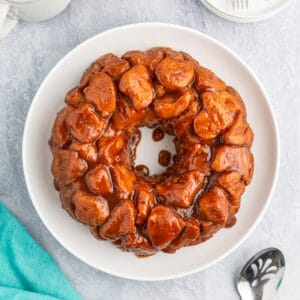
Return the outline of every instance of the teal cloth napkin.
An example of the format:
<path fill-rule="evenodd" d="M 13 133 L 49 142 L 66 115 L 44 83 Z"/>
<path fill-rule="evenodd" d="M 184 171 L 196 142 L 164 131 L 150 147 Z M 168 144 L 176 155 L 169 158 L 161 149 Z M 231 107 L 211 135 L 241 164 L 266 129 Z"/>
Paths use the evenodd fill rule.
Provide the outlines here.
<path fill-rule="evenodd" d="M 52 300 L 56 299 L 67 300 L 76 300 L 81 298 L 65 277 L 48 253 L 33 240 L 27 231 L 14 217 L 5 207 L 4 205 L 0 203 L 0 299 L 35 300 Z"/>

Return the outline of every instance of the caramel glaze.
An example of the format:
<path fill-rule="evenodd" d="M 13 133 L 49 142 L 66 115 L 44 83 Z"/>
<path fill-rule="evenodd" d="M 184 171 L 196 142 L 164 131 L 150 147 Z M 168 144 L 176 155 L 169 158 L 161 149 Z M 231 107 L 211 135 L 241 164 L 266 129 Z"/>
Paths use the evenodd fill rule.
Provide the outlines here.
<path fill-rule="evenodd" d="M 159 164 L 165 167 L 167 167 L 170 163 L 172 155 L 168 150 L 161 150 L 159 153 L 158 160 Z"/>
<path fill-rule="evenodd" d="M 235 216 L 233 217 L 227 221 L 226 225 L 225 226 L 226 228 L 230 228 L 234 226 L 236 224 L 237 220 L 237 219 Z"/>
<path fill-rule="evenodd" d="M 134 170 L 136 170 L 134 171 L 138 173 L 136 174 L 140 174 L 140 175 L 148 177 L 150 173 L 149 170 L 149 168 L 145 165 L 137 165 Z"/>
<path fill-rule="evenodd" d="M 153 131 L 152 136 L 153 140 L 157 142 L 158 141 L 162 140 L 163 139 L 165 134 L 164 130 L 160 127 L 156 127 Z"/>
<path fill-rule="evenodd" d="M 224 167 L 224 171 L 220 171 L 221 165 L 214 167 L 217 151 L 221 146 L 227 143 L 223 138 L 229 127 L 220 130 L 215 138 L 205 139 L 199 137 L 203 130 L 195 132 L 193 120 L 203 108 L 202 94 L 209 90 L 213 93 L 227 89 L 229 96 L 241 100 L 236 91 L 227 85 L 210 71 L 202 67 L 185 53 L 176 52 L 169 48 L 155 48 L 156 56 L 147 52 L 140 54 L 124 54 L 124 60 L 109 53 L 96 61 L 97 68 L 92 67 L 85 72 L 82 82 L 66 96 L 67 107 L 57 116 L 49 143 L 54 157 L 52 168 L 55 188 L 59 191 L 62 204 L 72 217 L 88 224 L 95 238 L 112 240 L 114 244 L 124 250 L 133 252 L 140 257 L 149 256 L 160 250 L 171 253 L 183 246 L 194 245 L 206 240 L 222 227 L 231 227 L 237 222 L 234 214 L 238 209 L 239 204 L 233 204 L 236 196 L 232 194 L 232 190 L 223 183 L 221 191 L 226 199 L 226 208 L 215 216 L 209 215 L 215 208 L 201 207 L 205 197 L 212 197 L 212 203 L 220 200 L 214 198 L 213 189 L 220 186 L 219 176 L 231 170 L 245 170 L 243 164 L 235 167 Z M 153 141 L 163 140 L 165 133 L 174 136 L 176 153 L 172 158 L 170 152 L 162 150 L 159 155 L 159 163 L 167 167 L 164 173 L 149 176 L 149 169 L 144 165 L 134 166 L 137 146 L 141 138 L 141 133 L 138 128 L 144 126 L 154 128 Z M 143 109 L 144 104 L 137 98 L 133 104 L 129 97 L 136 97 L 131 93 L 130 78 L 125 80 L 118 73 L 135 66 L 137 61 L 141 64 L 145 64 L 150 72 L 154 87 L 153 94 L 149 89 L 147 95 L 153 95 L 154 101 Z M 106 199 L 109 211 L 106 223 L 93 225 L 87 218 L 86 214 L 75 207 L 72 196 L 78 192 Z M 108 101 L 115 101 L 116 110 L 112 113 L 99 111 L 97 107 L 98 99 L 90 89 L 89 93 L 93 102 L 85 97 L 85 89 L 89 82 L 88 78 L 98 74 L 103 69 L 113 79 L 111 84 L 106 76 L 106 83 L 112 92 Z M 155 236 L 150 234 L 152 226 L 158 225 L 150 223 L 154 207 L 169 216 L 167 222 L 179 224 L 184 223 L 178 230 L 180 232 L 167 247 L 162 248 Z M 136 211 L 132 216 L 143 218 L 144 209 L 140 201 L 153 194 L 153 201 L 150 205 L 150 210 L 141 224 L 131 224 L 130 220 L 126 220 L 126 235 L 113 235 L 114 225 L 107 229 L 110 221 L 126 218 L 126 215 L 118 215 L 118 209 L 130 212 L 129 204 L 124 199 L 132 200 Z M 100 165 L 105 165 L 114 191 L 100 195 L 93 192 L 86 183 L 86 174 Z M 154 68 L 154 64 L 173 55 L 182 65 L 184 72 L 179 83 L 190 80 L 187 87 L 169 91 L 177 82 L 169 83 L 163 72 L 165 66 L 161 63 L 160 68 Z M 159 118 L 158 113 L 162 102 L 155 106 L 155 99 L 178 99 L 188 89 L 193 89 L 194 99 L 185 109 L 185 103 L 172 104 L 172 100 L 164 100 L 174 111 L 175 116 L 167 119 Z M 95 148 L 97 153 L 88 157 L 86 152 L 70 152 L 70 146 L 73 142 L 85 144 L 73 136 L 71 132 L 79 129 L 80 134 L 87 132 L 91 138 L 96 137 L 91 144 L 91 152 Z M 88 102 L 90 106 L 89 127 L 71 118 L 69 111 L 73 111 Z M 191 228 L 197 227 L 200 233 L 184 243 L 188 229 L 187 222 L 192 222 Z M 176 203 L 181 195 L 192 198 L 189 205 Z M 104 131 L 94 132 L 93 122 L 99 118 Z M 122 100 L 120 95 L 114 99 L 114 86 L 121 85 L 122 79 Z M 189 110 L 195 100 L 199 104 L 194 116 Z M 192 80 L 188 78 L 191 64 L 196 72 Z M 242 145 L 236 144 L 231 147 L 250 147 L 252 142 Z M 173 188 L 163 188 L 171 179 Z M 193 189 L 190 195 L 180 187 L 186 185 L 186 190 Z M 166 239 L 167 229 L 165 233 L 161 231 L 162 239 Z M 105 139 L 103 146 L 99 147 L 99 141 Z M 227 216 L 223 224 L 223 214 Z M 159 192 L 158 186 L 163 186 Z M 241 189 L 247 184 L 243 183 Z M 173 212 L 167 210 L 168 206 Z M 72 129 L 72 124 L 77 125 Z M 132 105 L 138 105 L 136 109 Z M 173 195 L 170 199 L 167 195 Z M 185 177 L 190 175 L 195 177 Z M 243 182 L 243 177 L 239 180 Z"/>

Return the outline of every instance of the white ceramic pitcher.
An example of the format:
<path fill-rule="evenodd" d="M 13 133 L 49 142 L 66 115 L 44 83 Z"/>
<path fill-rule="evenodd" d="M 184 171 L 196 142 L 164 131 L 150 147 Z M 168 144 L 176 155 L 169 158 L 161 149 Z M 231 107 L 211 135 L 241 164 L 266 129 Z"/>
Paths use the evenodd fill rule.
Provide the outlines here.
<path fill-rule="evenodd" d="M 18 20 L 21 20 L 31 22 L 37 22 L 46 20 L 51 18 L 55 16 L 64 10 L 70 2 L 72 0 L 0 0 L 0 38 L 3 37 L 16 26 Z"/>

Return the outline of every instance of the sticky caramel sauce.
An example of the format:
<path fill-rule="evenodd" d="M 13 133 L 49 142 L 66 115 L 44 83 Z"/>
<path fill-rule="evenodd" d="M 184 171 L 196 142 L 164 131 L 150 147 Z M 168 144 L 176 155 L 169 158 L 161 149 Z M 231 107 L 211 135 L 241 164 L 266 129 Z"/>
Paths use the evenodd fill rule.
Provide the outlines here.
<path fill-rule="evenodd" d="M 161 166 L 167 167 L 170 163 L 172 156 L 172 154 L 168 151 L 166 150 L 162 150 L 159 152 L 158 161 Z"/>
<path fill-rule="evenodd" d="M 149 168 L 145 165 L 140 164 L 142 165 L 137 165 L 135 168 L 135 170 L 138 174 L 148 177 L 150 173 L 149 170 Z"/>
<path fill-rule="evenodd" d="M 165 134 L 164 130 L 160 127 L 157 127 L 153 130 L 152 137 L 155 142 L 157 142 L 163 139 L 165 135 Z"/>

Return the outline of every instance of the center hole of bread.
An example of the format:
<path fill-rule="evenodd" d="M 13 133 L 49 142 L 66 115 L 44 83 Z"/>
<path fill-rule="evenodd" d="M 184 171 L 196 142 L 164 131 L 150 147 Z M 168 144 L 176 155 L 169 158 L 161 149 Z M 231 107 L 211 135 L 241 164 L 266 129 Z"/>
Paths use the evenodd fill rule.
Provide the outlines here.
<path fill-rule="evenodd" d="M 174 142 L 173 143 L 174 136 L 167 134 L 159 127 L 152 128 L 143 127 L 139 129 L 141 133 L 141 138 L 136 150 L 135 167 L 140 166 L 146 166 L 149 171 L 149 176 L 161 174 L 165 172 L 166 168 L 173 164 L 173 157 L 176 153 Z M 158 140 L 153 138 L 155 136 L 157 137 L 162 130 L 164 136 Z M 168 164 L 166 164 L 168 160 L 168 155 L 172 156 Z"/>

